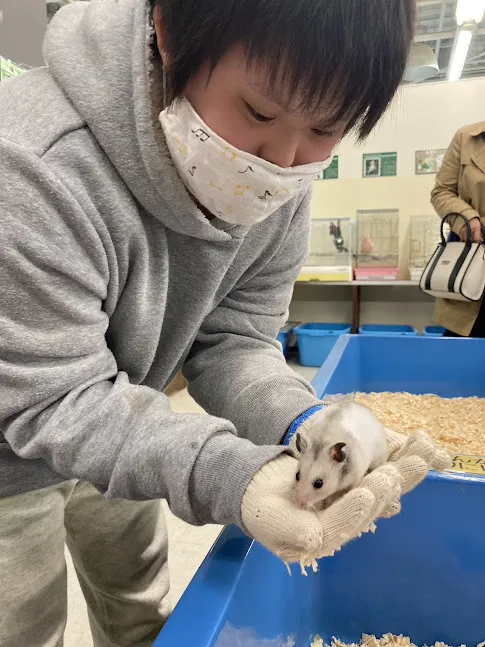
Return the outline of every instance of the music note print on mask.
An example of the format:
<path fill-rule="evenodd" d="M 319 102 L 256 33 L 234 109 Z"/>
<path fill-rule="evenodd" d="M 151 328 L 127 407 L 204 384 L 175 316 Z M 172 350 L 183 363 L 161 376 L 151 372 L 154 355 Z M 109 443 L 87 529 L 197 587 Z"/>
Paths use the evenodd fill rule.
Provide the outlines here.
<path fill-rule="evenodd" d="M 221 152 L 221 155 L 228 158 L 230 162 L 234 162 L 237 158 L 237 154 L 228 146 L 226 146 L 224 151 Z"/>
<path fill-rule="evenodd" d="M 264 195 L 262 196 L 258 196 L 260 200 L 266 200 L 268 196 L 272 198 L 274 196 L 267 190 L 266 190 Z"/>
<path fill-rule="evenodd" d="M 202 142 L 203 142 L 207 141 L 210 137 L 210 135 L 205 131 L 201 128 L 195 129 L 197 130 L 192 129 L 191 132 Z"/>
<path fill-rule="evenodd" d="M 249 171 L 251 171 L 253 174 L 254 172 L 253 168 L 249 165 L 248 166 L 244 171 L 238 171 L 238 173 L 243 174 L 244 174 Z"/>
<path fill-rule="evenodd" d="M 197 167 L 196 166 L 192 166 L 191 169 L 187 169 L 189 174 L 193 177 L 194 175 L 194 173 Z"/>
<path fill-rule="evenodd" d="M 234 191 L 234 196 L 237 197 L 243 196 L 247 190 L 249 190 L 252 188 L 248 185 L 239 185 L 239 184 L 235 186 Z"/>

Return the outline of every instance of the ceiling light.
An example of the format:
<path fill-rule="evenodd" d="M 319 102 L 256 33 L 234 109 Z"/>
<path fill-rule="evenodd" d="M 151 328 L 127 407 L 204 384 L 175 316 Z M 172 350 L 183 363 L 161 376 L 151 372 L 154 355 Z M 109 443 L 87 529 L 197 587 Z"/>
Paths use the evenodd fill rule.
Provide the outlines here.
<path fill-rule="evenodd" d="M 453 82 L 460 79 L 468 53 L 473 33 L 470 29 L 460 29 L 457 33 L 454 43 L 447 74 L 448 81 Z"/>
<path fill-rule="evenodd" d="M 485 0 L 458 0 L 456 11 L 456 21 L 459 26 L 466 24 L 474 23 L 477 24 L 481 22 L 485 13 Z"/>
<path fill-rule="evenodd" d="M 421 42 L 412 44 L 403 80 L 407 82 L 418 83 L 433 77 L 439 71 L 439 67 L 435 52 L 432 49 L 427 43 Z"/>

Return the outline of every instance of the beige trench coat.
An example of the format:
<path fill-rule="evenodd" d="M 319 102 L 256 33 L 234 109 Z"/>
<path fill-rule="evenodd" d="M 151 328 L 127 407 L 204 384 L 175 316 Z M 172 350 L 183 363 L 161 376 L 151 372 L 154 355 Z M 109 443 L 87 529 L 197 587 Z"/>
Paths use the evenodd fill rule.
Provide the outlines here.
<path fill-rule="evenodd" d="M 437 176 L 436 183 L 431 195 L 431 202 L 437 213 L 442 218 L 451 213 L 460 213 L 469 220 L 479 216 L 485 225 L 485 121 L 459 129 L 446 152 L 442 167 Z M 460 335 L 469 336 L 481 307 L 479 302 L 470 303 L 441 299 L 437 299 L 434 316 L 434 322 Z M 457 217 L 452 226 L 453 231 L 458 234 L 465 221 Z"/>

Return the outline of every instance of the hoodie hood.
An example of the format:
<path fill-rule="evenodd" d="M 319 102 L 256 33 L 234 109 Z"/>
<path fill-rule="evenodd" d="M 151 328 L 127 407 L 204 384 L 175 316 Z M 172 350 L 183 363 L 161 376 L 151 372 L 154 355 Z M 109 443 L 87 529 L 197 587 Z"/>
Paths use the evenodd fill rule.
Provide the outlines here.
<path fill-rule="evenodd" d="M 246 228 L 230 226 L 217 220 L 210 223 L 193 202 L 172 161 L 158 118 L 163 103 L 163 75 L 162 64 L 154 54 L 155 40 L 150 5 L 146 0 L 92 0 L 88 2 L 74 2 L 61 9 L 50 23 L 44 43 L 44 56 L 52 74 L 77 110 L 134 196 L 145 209 L 170 229 L 197 238 L 222 242 L 241 235 Z"/>

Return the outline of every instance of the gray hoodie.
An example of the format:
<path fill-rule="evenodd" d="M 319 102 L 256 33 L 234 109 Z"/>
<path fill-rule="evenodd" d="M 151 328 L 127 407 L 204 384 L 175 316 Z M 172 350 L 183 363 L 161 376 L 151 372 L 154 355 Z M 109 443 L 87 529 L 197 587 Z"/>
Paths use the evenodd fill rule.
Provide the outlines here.
<path fill-rule="evenodd" d="M 71 478 L 85 479 L 109 497 L 136 499 L 167 498 L 174 513 L 191 523 L 239 523 L 243 492 L 257 468 L 283 451 L 278 445 L 294 418 L 318 402 L 310 386 L 287 368 L 275 338 L 286 316 L 294 282 L 307 253 L 310 195 L 299 195 L 262 223 L 249 228 L 206 219 L 192 201 L 172 164 L 158 119 L 161 104 L 160 65 L 153 55 L 153 29 L 145 0 L 96 0 L 68 5 L 55 16 L 46 37 L 44 53 L 48 66 L 0 84 L 0 496 L 14 495 Z M 163 389 L 181 365 L 190 384 L 190 393 L 211 416 L 172 413 Z"/>

